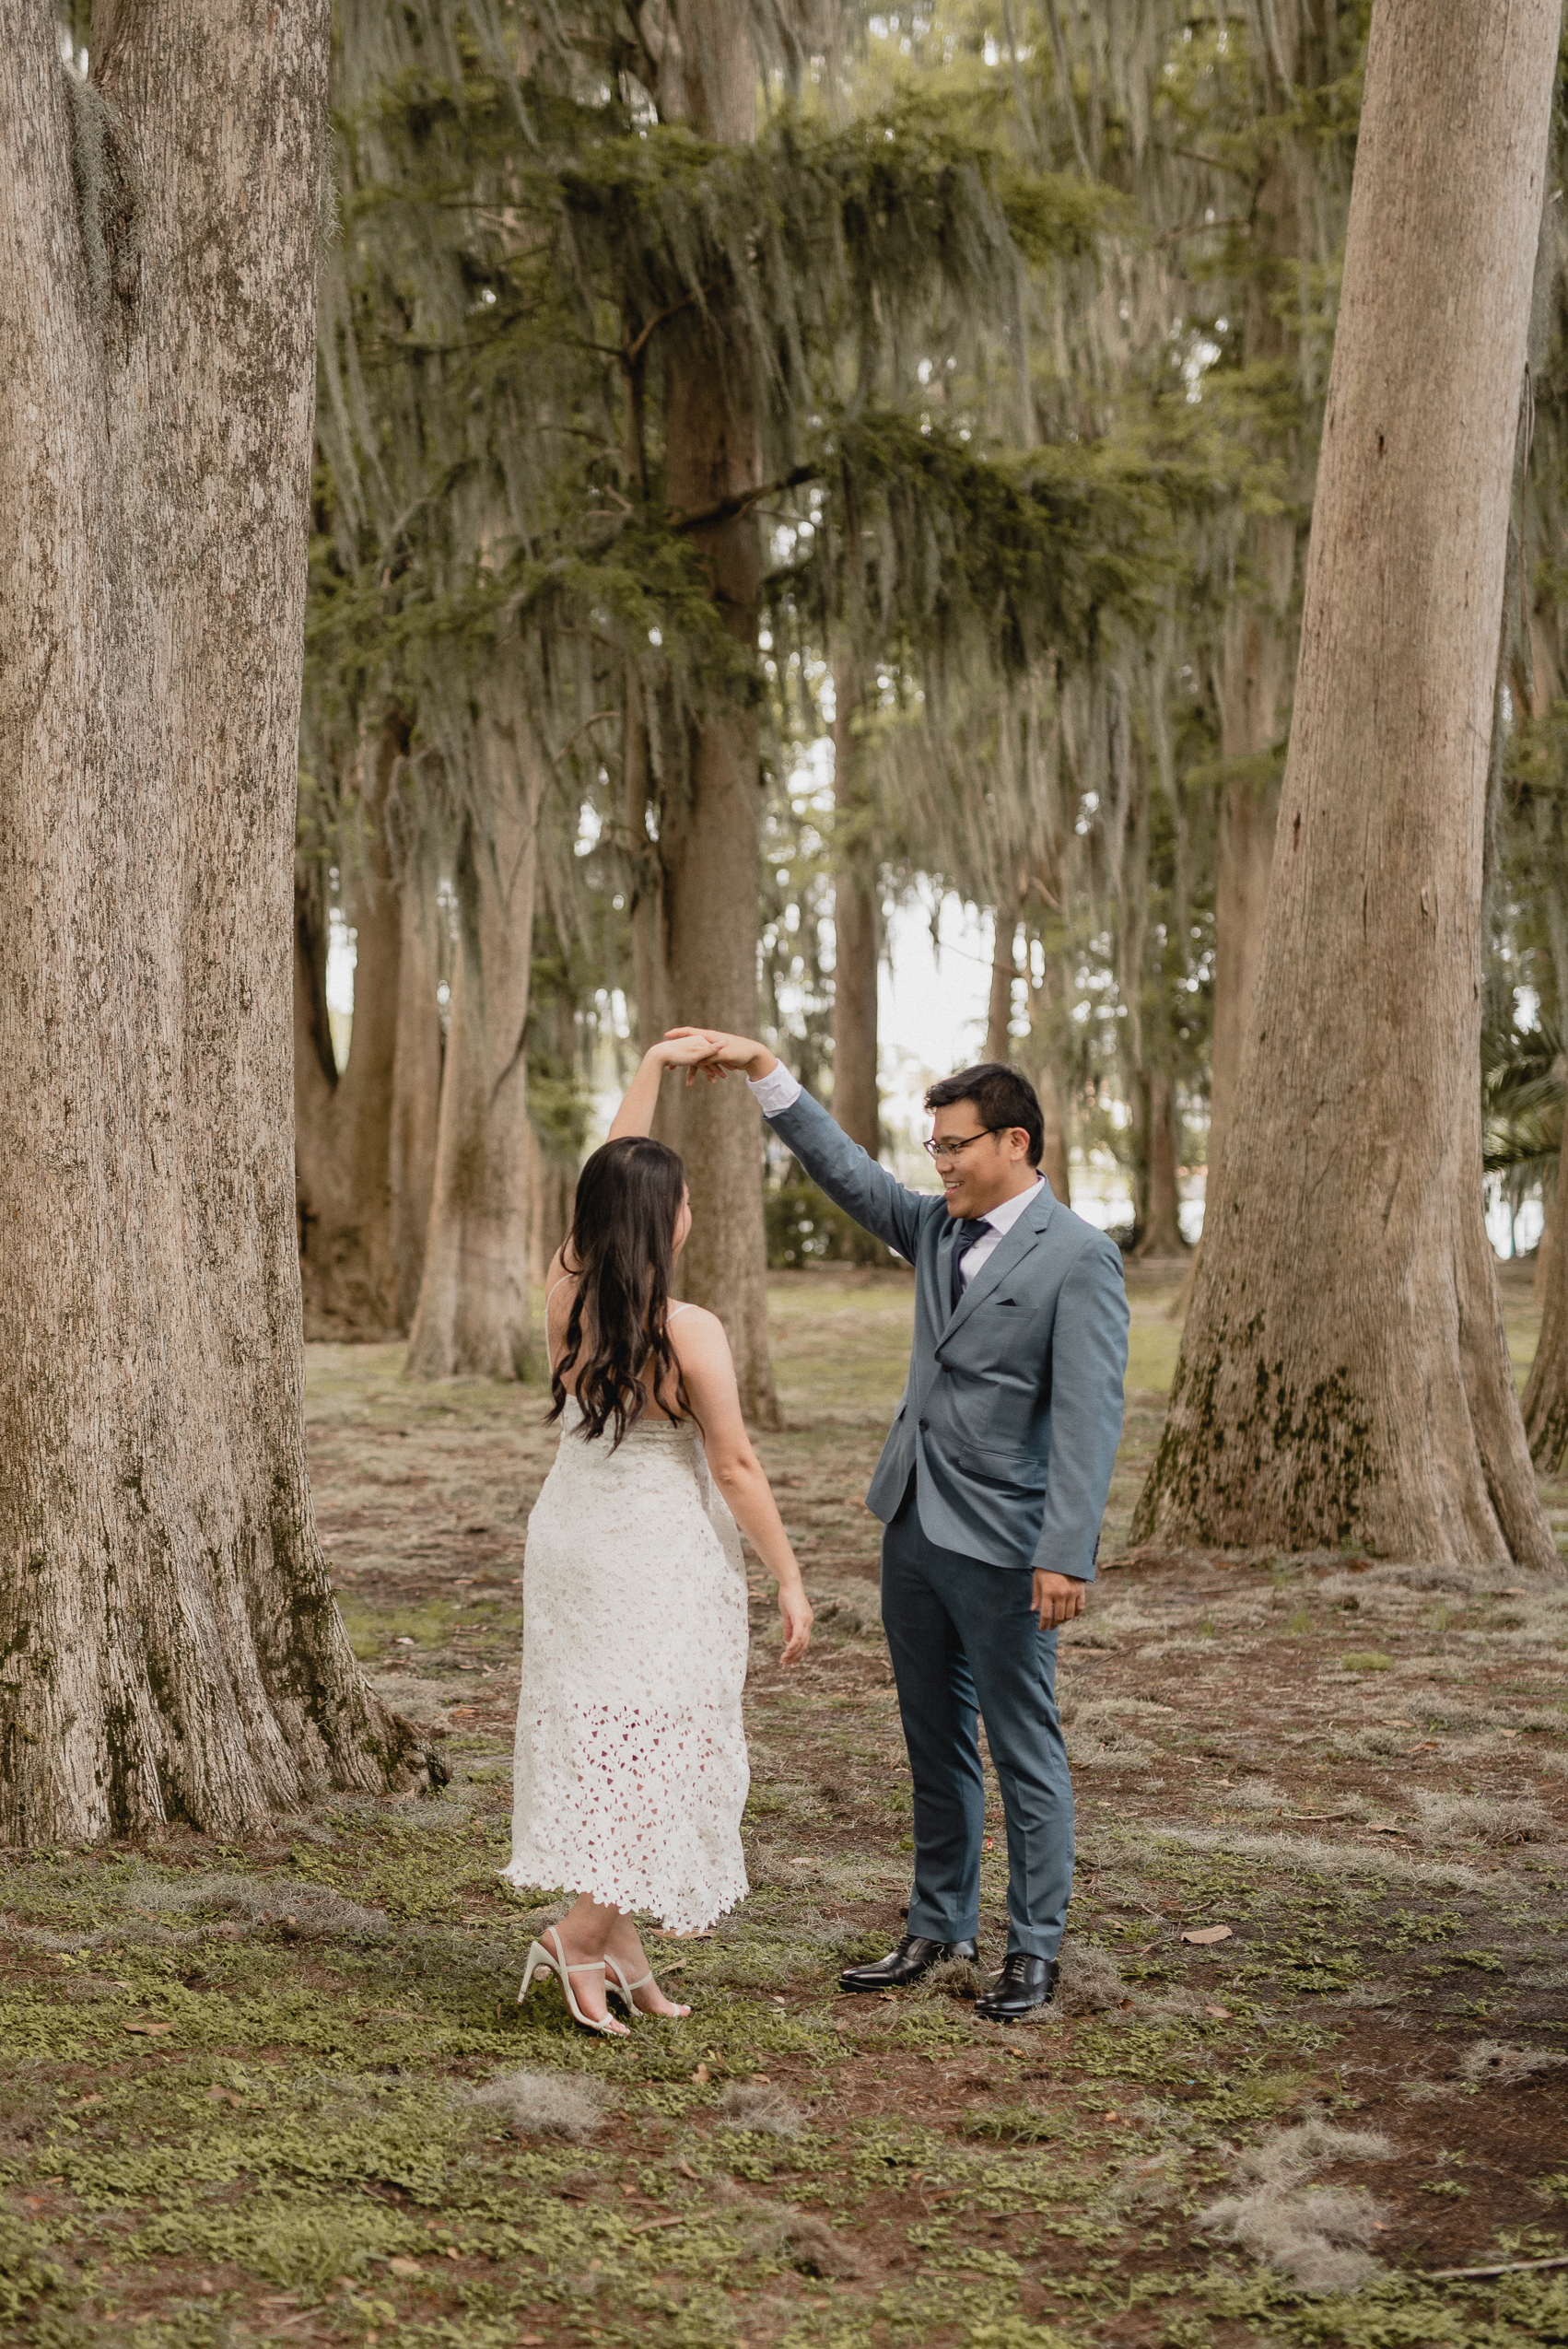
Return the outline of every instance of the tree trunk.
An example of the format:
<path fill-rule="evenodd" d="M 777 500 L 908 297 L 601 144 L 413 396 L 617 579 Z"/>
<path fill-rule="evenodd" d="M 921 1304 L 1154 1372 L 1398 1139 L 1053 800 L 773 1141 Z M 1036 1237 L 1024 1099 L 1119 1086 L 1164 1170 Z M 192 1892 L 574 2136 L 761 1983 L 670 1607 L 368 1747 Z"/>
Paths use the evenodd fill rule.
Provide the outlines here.
<path fill-rule="evenodd" d="M 835 886 L 835 958 L 833 1023 L 833 1114 L 844 1131 L 874 1158 L 881 1149 L 878 1057 L 880 929 L 875 854 L 862 835 L 867 812 L 861 770 L 863 754 L 856 726 L 861 713 L 855 667 L 846 660 L 837 666 L 834 727 L 837 877 Z"/>
<path fill-rule="evenodd" d="M 338 1080 L 325 988 L 328 936 L 323 867 L 296 859 L 294 877 L 293 1069 L 297 1237 L 301 1267 L 315 1251 L 321 1197 L 332 1164 L 332 1107 Z"/>
<path fill-rule="evenodd" d="M 757 1026 L 760 829 L 763 802 L 757 717 L 754 707 L 712 688 L 690 718 L 685 790 L 666 790 L 660 836 L 669 1006 L 676 1023 L 707 1023 L 748 1034 Z M 666 1088 L 666 1110 L 686 1160 L 694 1223 L 682 1268 L 686 1294 L 719 1314 L 730 1337 L 743 1408 L 754 1423 L 777 1424 L 778 1413 L 767 1346 L 762 1147 L 754 1106 L 743 1083 Z M 692 310 L 672 322 L 664 347 L 666 501 L 674 515 L 708 514 L 755 489 L 762 479 L 756 395 L 739 307 L 715 292 L 705 314 Z M 743 15 L 714 0 L 688 0 L 676 10 L 683 47 L 686 117 L 700 134 L 736 146 L 755 138 L 756 66 Z M 759 527 L 750 508 L 692 527 L 690 536 L 728 632 L 750 652 L 756 647 L 762 570 Z"/>
<path fill-rule="evenodd" d="M 400 890 L 397 1024 L 389 1141 L 390 1245 L 395 1327 L 409 1330 L 417 1305 L 434 1187 L 442 1066 L 442 1040 L 438 993 L 439 961 L 436 930 L 437 910 L 416 871 L 405 871 Z"/>
<path fill-rule="evenodd" d="M 1185 1258 L 1188 1246 L 1180 1228 L 1177 1170 L 1178 1147 L 1175 1089 L 1169 1074 L 1156 1069 L 1143 1080 L 1148 1159 L 1148 1197 L 1144 1229 L 1136 1252 L 1139 1258 Z"/>
<path fill-rule="evenodd" d="M 488 802 L 483 828 L 472 814 L 465 821 L 454 872 L 459 924 L 425 1262 L 405 1363 L 408 1375 L 428 1378 L 468 1376 L 522 1380 L 528 1371 L 529 1153 L 525 1060 L 541 765 L 520 707 L 504 718 L 481 718 Z"/>
<path fill-rule="evenodd" d="M 1070 1205 L 1070 1163 L 1071 1135 L 1067 1090 L 1060 1072 L 1067 1060 L 1063 1039 L 1068 1028 L 1065 1011 L 1069 990 L 1063 955 L 1054 949 L 1049 938 L 1041 938 L 1042 976 L 1037 988 L 1031 979 L 1030 1010 L 1031 1044 L 1044 1122 L 1044 1145 L 1041 1168 L 1059 1203 Z M 1047 903 L 1059 902 L 1061 885 L 1059 871 L 1047 876 L 1046 893 Z"/>
<path fill-rule="evenodd" d="M 385 719 L 370 764 L 370 787 L 361 799 L 362 861 L 353 882 L 349 906 L 357 937 L 352 1039 L 347 1064 L 324 1104 L 309 1108 L 313 1128 L 298 1154 L 303 1231 L 301 1271 L 307 1326 L 313 1331 L 382 1334 L 398 1325 L 398 1267 L 393 1239 L 391 1145 L 400 1021 L 403 928 L 402 894 L 387 836 L 387 808 L 396 769 L 406 750 L 409 729 L 399 715 Z"/>
<path fill-rule="evenodd" d="M 1542 1235 L 1534 1294 L 1544 1309 L 1539 1341 L 1522 1401 L 1522 1414 L 1532 1460 L 1543 1473 L 1557 1475 L 1568 1452 L 1568 1250 L 1556 1244 L 1557 1207 L 1568 1195 L 1564 1187 L 1564 1157 L 1568 1155 L 1568 1121 L 1565 1117 L 1562 1150 L 1560 1153 L 1556 1192 L 1550 1221 Z"/>
<path fill-rule="evenodd" d="M 999 906 L 994 914 L 993 957 L 988 1007 L 987 1032 L 983 1058 L 989 1062 L 1009 1063 L 1012 1041 L 1009 1034 L 1012 1011 L 1012 992 L 1017 975 L 1016 948 L 1016 915 Z"/>
<path fill-rule="evenodd" d="M 1215 943 L 1209 1167 L 1212 1175 L 1228 1130 L 1263 941 L 1280 790 L 1268 761 L 1281 737 L 1290 678 L 1291 637 L 1286 610 L 1293 568 L 1295 528 L 1290 520 L 1271 519 L 1254 524 L 1251 552 L 1263 578 L 1261 602 L 1234 601 L 1226 614 L 1219 698 L 1223 759 L 1247 763 L 1223 784 L 1220 799 L 1215 882 Z"/>
<path fill-rule="evenodd" d="M 1534 1489 L 1482 1216 L 1479 1088 L 1482 852 L 1510 488 L 1560 15 L 1559 0 L 1527 0 L 1504 12 L 1481 0 L 1454 0 L 1440 20 L 1415 0 L 1375 0 L 1305 599 L 1300 666 L 1257 999 L 1162 1447 L 1135 1513 L 1134 1537 L 1301 1548 L 1353 1542 L 1398 1558 L 1555 1565 L 1556 1552 Z"/>
<path fill-rule="evenodd" d="M 1071 1205 L 1070 1171 L 1070 1134 L 1063 1090 L 1054 1063 L 1047 1063 L 1038 1069 L 1036 1088 L 1041 1104 L 1044 1127 L 1044 1145 L 1041 1168 L 1057 1200 L 1063 1205 Z"/>
<path fill-rule="evenodd" d="M 291 1139 L 290 917 L 314 362 L 314 297 L 328 45 L 325 0 L 271 13 L 226 0 L 119 11 L 85 89 L 62 70 L 54 13 L 32 0 L 0 0 L 0 566 L 9 616 L 0 637 L 0 1080 L 8 1109 L 0 1173 L 7 1275 L 0 1291 L 0 1841 L 33 1845 L 140 1830 L 169 1818 L 230 1831 L 329 1782 L 377 1789 L 403 1772 L 413 1737 L 369 1695 L 333 1605 L 307 1482 Z"/>

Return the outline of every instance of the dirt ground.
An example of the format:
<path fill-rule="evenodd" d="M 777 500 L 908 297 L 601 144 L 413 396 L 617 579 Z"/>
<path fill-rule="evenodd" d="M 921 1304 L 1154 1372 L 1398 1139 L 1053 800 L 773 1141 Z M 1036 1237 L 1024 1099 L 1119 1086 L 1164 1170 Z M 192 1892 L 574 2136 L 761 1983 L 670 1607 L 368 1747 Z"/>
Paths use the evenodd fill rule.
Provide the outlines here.
<path fill-rule="evenodd" d="M 309 1401 L 319 1516 L 355 1643 L 380 1688 L 436 1733 L 451 1776 L 439 1794 L 387 1801 L 331 1796 L 224 1846 L 191 1837 L 10 1859 L 0 1924 L 0 2337 L 41 2344 L 406 2343 L 504 2349 L 1050 2349 L 1568 2343 L 1568 1583 L 1324 1556 L 1125 1554 L 1126 1529 L 1176 1355 L 1169 1282 L 1136 1273 L 1128 1421 L 1091 1611 L 1063 1641 L 1060 1688 L 1080 1802 L 1081 1862 L 1058 2008 L 1012 2032 L 977 2023 L 957 1980 L 883 2000 L 840 1997 L 837 1967 L 891 1946 L 908 1888 L 907 1781 L 876 1606 L 876 1528 L 860 1498 L 903 1381 L 910 1296 L 899 1275 L 778 1279 L 773 1328 L 787 1429 L 762 1445 L 820 1612 L 807 1665 L 786 1676 L 763 1582 L 754 1584 L 748 1902 L 708 1938 L 653 1946 L 694 2016 L 606 2045 L 573 2031 L 554 1986 L 514 2003 L 526 1940 L 556 1910 L 503 1888 L 526 1515 L 554 1450 L 536 1390 L 405 1385 L 398 1348 L 312 1347 Z M 1000 1814 L 987 1871 L 983 1958 L 1001 1957 L 1005 1865 Z M 1535 1339 L 1527 1288 L 1508 1281 L 1510 1333 L 1522 1365 Z M 1546 1495 L 1568 1534 L 1568 1488 Z"/>

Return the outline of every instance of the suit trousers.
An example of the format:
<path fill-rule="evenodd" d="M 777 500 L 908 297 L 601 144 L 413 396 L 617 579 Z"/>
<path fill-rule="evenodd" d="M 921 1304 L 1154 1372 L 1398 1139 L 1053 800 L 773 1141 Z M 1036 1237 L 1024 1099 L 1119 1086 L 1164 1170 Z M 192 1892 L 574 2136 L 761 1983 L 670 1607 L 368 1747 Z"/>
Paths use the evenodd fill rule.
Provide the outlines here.
<path fill-rule="evenodd" d="M 1004 1806 L 1009 1859 L 1008 1948 L 1047 1959 L 1058 1957 L 1071 1894 L 1073 1861 L 1073 1801 L 1069 1766 L 1054 1695 L 1057 1631 L 1041 1630 L 1031 1605 L 1031 1571 L 995 1566 L 931 1543 L 919 1524 L 913 1475 L 882 1543 L 882 1607 L 913 1782 L 915 1876 L 907 1924 L 910 1933 L 950 1944 L 977 1934 L 986 1805 L 976 1715 L 982 1716 Z"/>

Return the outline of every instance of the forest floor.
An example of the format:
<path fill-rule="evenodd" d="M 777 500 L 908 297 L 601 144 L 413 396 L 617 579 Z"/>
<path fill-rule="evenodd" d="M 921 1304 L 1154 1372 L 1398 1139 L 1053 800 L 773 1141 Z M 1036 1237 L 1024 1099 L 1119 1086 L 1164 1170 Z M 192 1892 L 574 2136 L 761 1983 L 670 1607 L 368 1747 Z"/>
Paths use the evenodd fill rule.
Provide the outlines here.
<path fill-rule="evenodd" d="M 514 2004 L 526 1940 L 551 1915 L 504 1888 L 525 1517 L 553 1451 L 536 1391 L 404 1385 L 397 1348 L 312 1347 L 309 1404 L 318 1512 L 352 1635 L 379 1688 L 439 1733 L 451 1783 L 399 1801 L 330 1797 L 221 1846 L 189 1836 L 10 1860 L 0 1926 L 0 2336 L 41 2345 L 471 2344 L 473 2349 L 1089 2349 L 1568 2343 L 1568 1585 L 1338 1556 L 1124 1554 L 1130 1505 L 1157 1436 L 1176 1343 L 1168 1283 L 1136 1272 L 1129 1421 L 1091 1609 L 1063 1640 L 1060 1684 L 1081 1807 L 1081 1861 L 1059 2004 L 1035 2027 L 987 2028 L 949 1984 L 872 2001 L 837 1994 L 837 1969 L 892 1945 L 908 1883 L 907 1782 L 876 1606 L 876 1528 L 860 1499 L 903 1379 L 910 1295 L 900 1276 L 783 1276 L 772 1293 L 785 1431 L 762 1445 L 821 1613 L 808 1662 L 784 1675 L 767 1593 L 755 1584 L 748 1901 L 708 1937 L 654 1946 L 694 2016 L 605 2045 L 573 2031 L 553 1985 Z M 1000 1960 L 1005 1862 L 1000 1816 L 987 1864 L 983 1958 Z M 1507 1284 L 1519 1362 L 1535 1340 L 1527 1289 Z M 1546 1495 L 1568 1535 L 1568 1488 Z"/>

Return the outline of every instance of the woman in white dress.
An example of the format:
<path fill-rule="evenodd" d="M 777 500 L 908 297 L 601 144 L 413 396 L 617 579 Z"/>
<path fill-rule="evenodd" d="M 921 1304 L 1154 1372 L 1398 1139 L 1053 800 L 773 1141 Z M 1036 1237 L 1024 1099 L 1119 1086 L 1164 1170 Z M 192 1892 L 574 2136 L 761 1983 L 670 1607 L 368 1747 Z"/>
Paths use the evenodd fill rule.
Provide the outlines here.
<path fill-rule="evenodd" d="M 524 1581 L 525 1629 L 515 1749 L 513 1847 L 505 1878 L 522 1888 L 563 1885 L 579 1894 L 571 1910 L 531 1946 L 520 1999 L 541 1972 L 558 1979 L 575 2020 L 601 2032 L 624 2032 L 606 2003 L 614 1994 L 631 2014 L 685 2016 L 656 1985 L 631 1916 L 650 1911 L 672 1932 L 702 1931 L 747 1893 L 739 1827 L 750 1782 L 740 1707 L 747 1657 L 747 1590 L 736 1520 L 778 1581 L 786 1665 L 805 1653 L 813 1619 L 798 1566 L 743 1423 L 727 1336 L 716 1315 L 669 1300 L 672 1270 L 692 1226 L 681 1158 L 648 1136 L 665 1070 L 694 1068 L 709 1048 L 706 1037 L 664 1040 L 645 1056 L 603 1145 L 580 1175 L 571 1232 L 550 1267 L 545 1324 L 560 1449 L 529 1521 Z"/>

